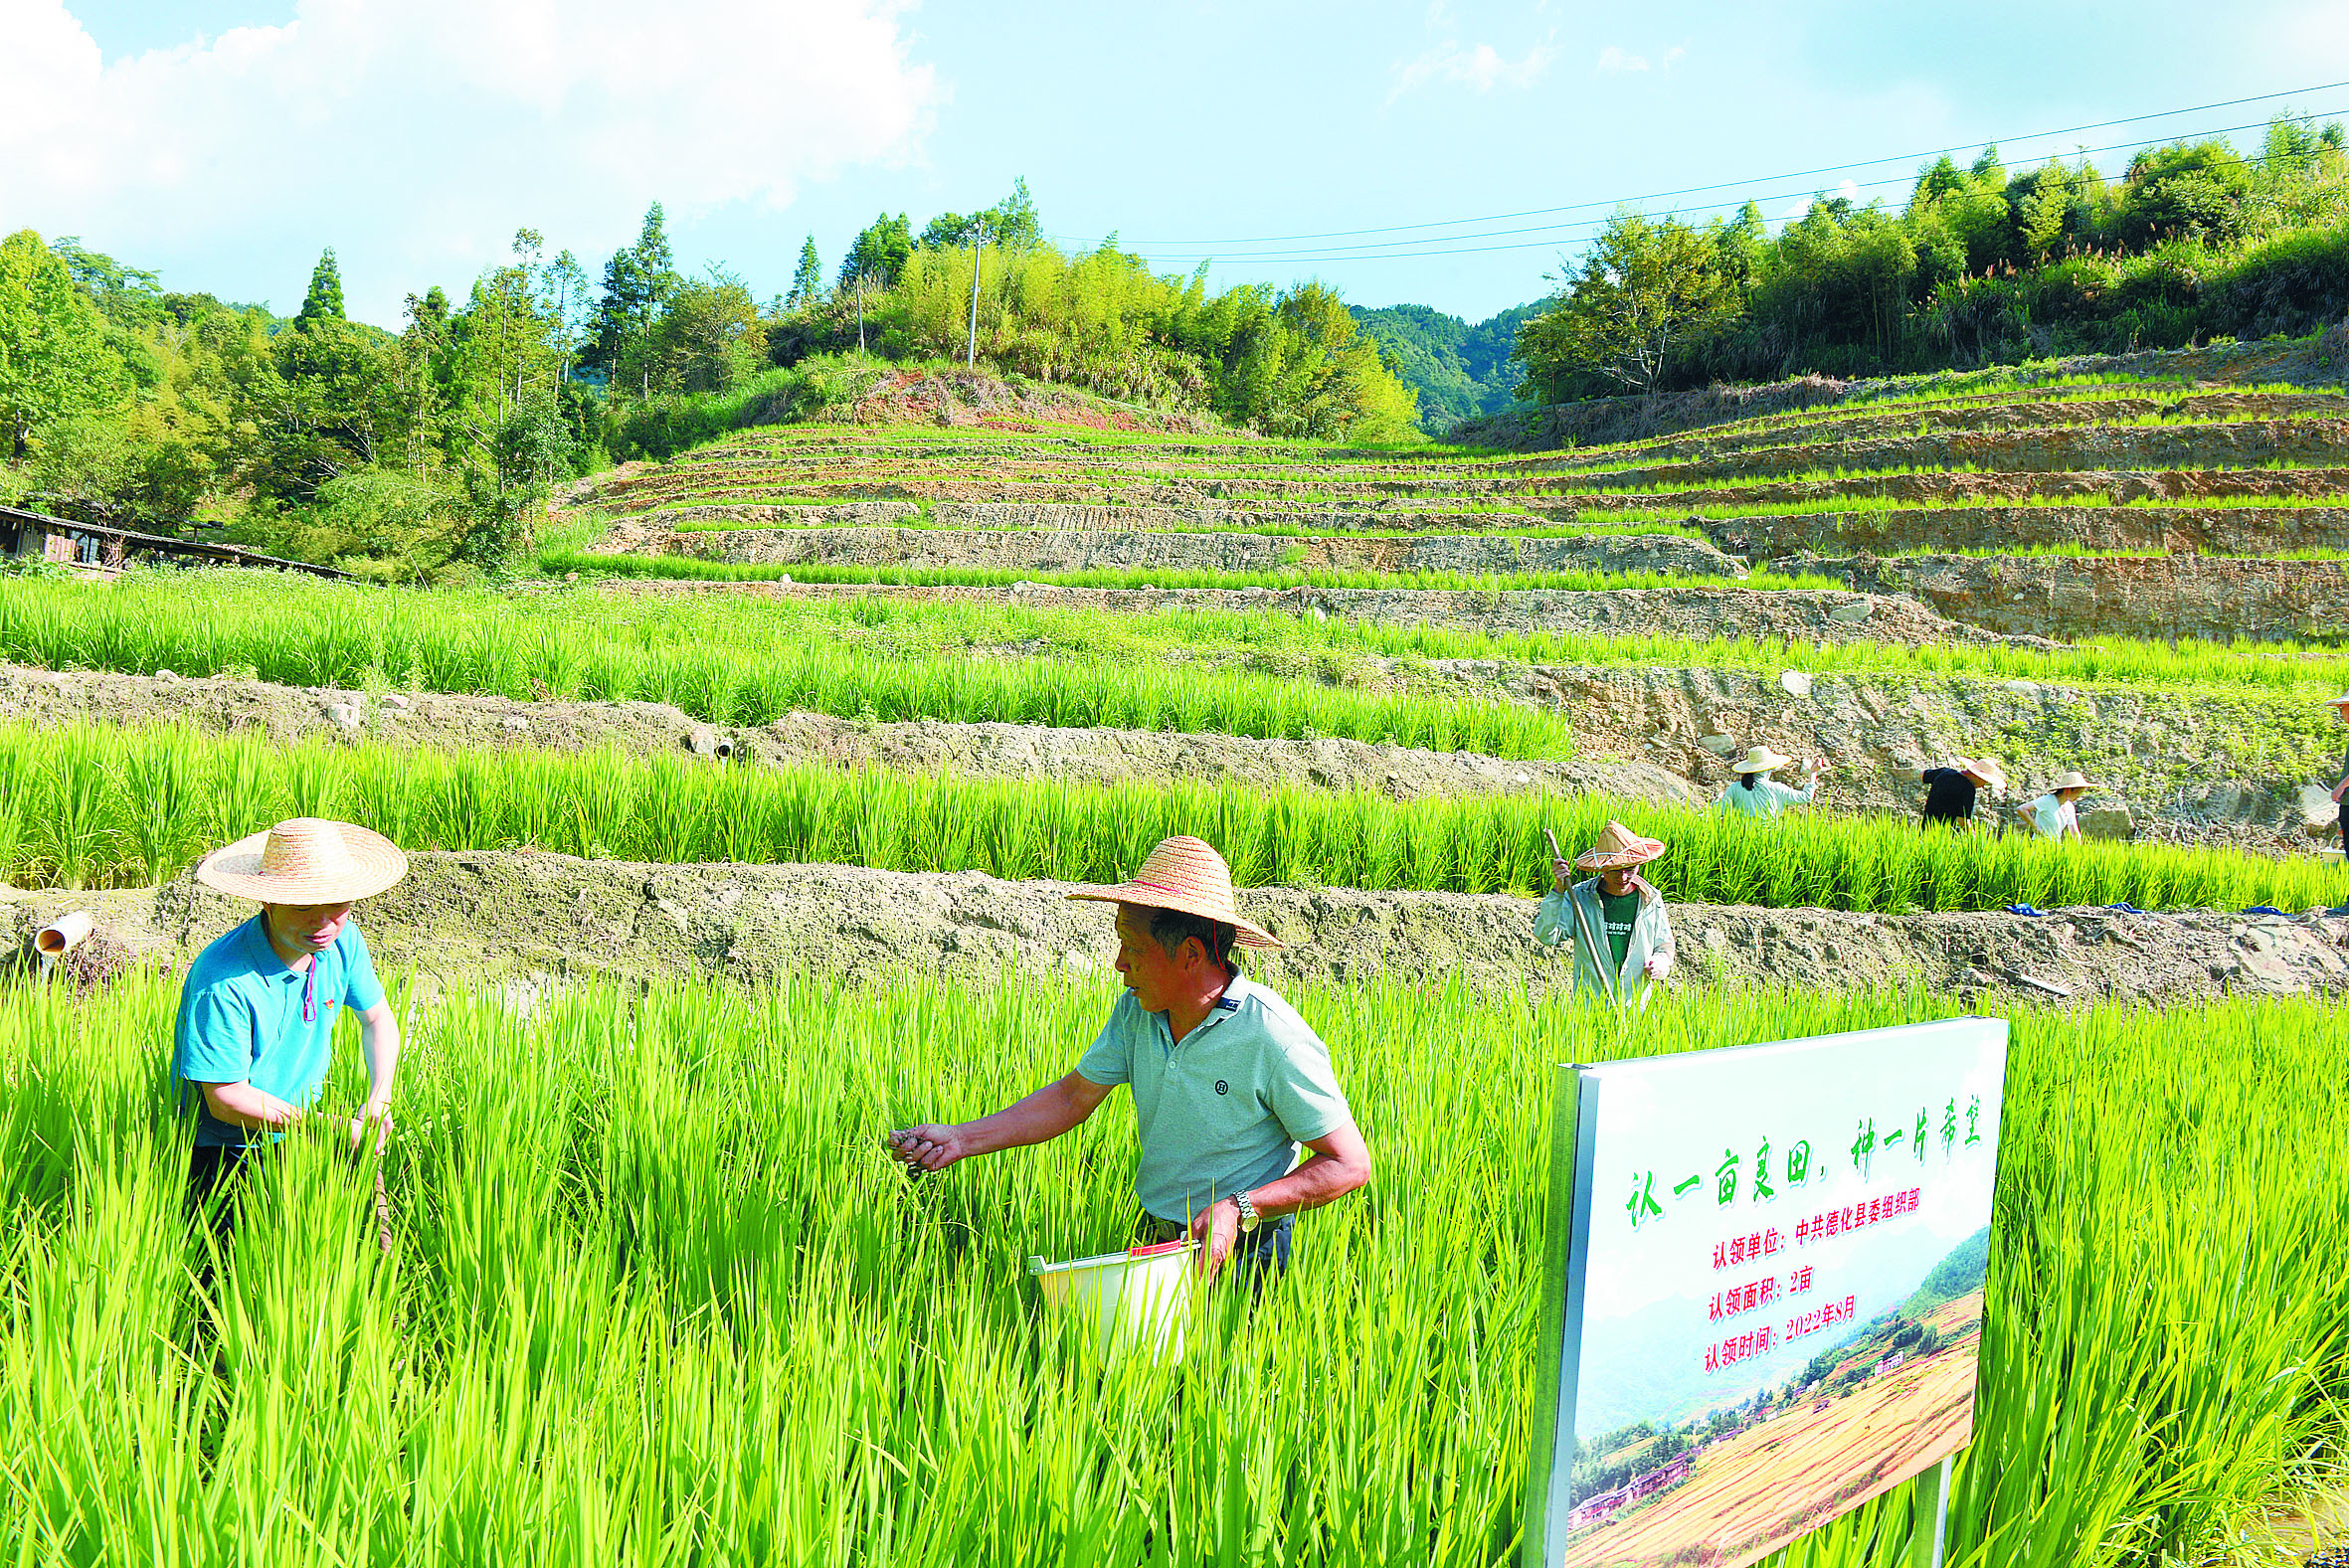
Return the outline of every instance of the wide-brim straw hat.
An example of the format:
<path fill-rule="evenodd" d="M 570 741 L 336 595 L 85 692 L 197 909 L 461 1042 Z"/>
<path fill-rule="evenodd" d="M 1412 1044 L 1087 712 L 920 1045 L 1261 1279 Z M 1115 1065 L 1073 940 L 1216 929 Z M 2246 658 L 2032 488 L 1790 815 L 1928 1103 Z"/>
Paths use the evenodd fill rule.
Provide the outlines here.
<path fill-rule="evenodd" d="M 407 856 L 387 838 L 355 825 L 314 818 L 292 818 L 208 854 L 195 870 L 196 879 L 222 892 L 268 904 L 303 906 L 355 902 L 380 893 L 399 882 L 407 870 Z"/>
<path fill-rule="evenodd" d="M 2069 788 L 2091 790 L 2102 787 L 2100 784 L 2092 783 L 2078 771 L 2072 771 L 2065 774 L 2048 785 L 2048 792 L 2052 793 Z"/>
<path fill-rule="evenodd" d="M 2349 706 L 2349 692 L 2344 693 L 2329 699 L 2325 699 L 2322 705 L 2340 707 Z"/>
<path fill-rule="evenodd" d="M 1740 774 L 1768 772 L 1790 765 L 1792 759 L 1763 744 L 1752 747 L 1744 759 L 1733 765 L 1732 771 Z"/>
<path fill-rule="evenodd" d="M 1652 861 L 1665 853 L 1666 847 L 1662 841 L 1637 835 L 1617 820 L 1609 820 L 1599 834 L 1591 848 L 1575 858 L 1573 864 L 1578 869 L 1596 871 L 1627 868 Z"/>
<path fill-rule="evenodd" d="M 1067 894 L 1069 900 L 1119 903 L 1172 910 L 1231 926 L 1238 946 L 1262 950 L 1282 950 L 1287 945 L 1236 913 L 1228 865 L 1214 848 L 1199 838 L 1179 834 L 1163 840 L 1149 855 L 1138 872 L 1123 884 Z"/>
<path fill-rule="evenodd" d="M 1952 767 L 1981 784 L 2003 791 L 2009 784 L 2002 766 L 1996 759 L 1959 757 L 1952 760 Z"/>

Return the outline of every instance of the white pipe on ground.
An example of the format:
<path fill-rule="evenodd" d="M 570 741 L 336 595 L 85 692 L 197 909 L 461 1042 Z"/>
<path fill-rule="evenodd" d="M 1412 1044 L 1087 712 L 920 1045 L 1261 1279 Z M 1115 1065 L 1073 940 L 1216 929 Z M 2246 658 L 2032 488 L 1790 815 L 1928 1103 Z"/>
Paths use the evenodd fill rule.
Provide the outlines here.
<path fill-rule="evenodd" d="M 39 930 L 34 939 L 35 952 L 46 962 L 54 962 L 90 936 L 94 924 L 92 914 L 88 911 L 75 911 L 62 916 Z"/>

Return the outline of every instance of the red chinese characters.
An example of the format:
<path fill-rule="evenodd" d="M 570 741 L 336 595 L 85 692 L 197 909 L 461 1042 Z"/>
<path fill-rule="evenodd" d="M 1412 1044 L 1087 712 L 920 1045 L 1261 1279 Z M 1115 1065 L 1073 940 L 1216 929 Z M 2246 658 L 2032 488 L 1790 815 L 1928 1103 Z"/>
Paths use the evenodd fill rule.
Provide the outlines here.
<path fill-rule="evenodd" d="M 1742 1265 L 1782 1251 L 1786 1244 L 1780 1232 L 1774 1227 L 1761 1232 L 1732 1237 L 1715 1244 L 1713 1268 L 1720 1269 Z"/>
<path fill-rule="evenodd" d="M 1756 1329 L 1727 1337 L 1708 1345 L 1705 1354 L 1705 1364 L 1707 1372 L 1713 1372 L 1768 1351 L 1780 1342 L 1773 1326 L 1765 1325 Z"/>
<path fill-rule="evenodd" d="M 1715 1321 L 1775 1304 L 1782 1295 L 1779 1282 L 1774 1276 L 1731 1287 L 1714 1295 L 1711 1302 L 1710 1316 Z"/>

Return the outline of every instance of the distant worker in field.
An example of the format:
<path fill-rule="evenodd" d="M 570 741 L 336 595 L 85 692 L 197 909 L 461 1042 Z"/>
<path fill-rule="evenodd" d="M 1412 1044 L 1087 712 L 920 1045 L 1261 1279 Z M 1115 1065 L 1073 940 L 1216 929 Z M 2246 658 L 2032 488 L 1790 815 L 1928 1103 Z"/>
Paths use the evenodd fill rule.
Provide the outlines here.
<path fill-rule="evenodd" d="M 2345 754 L 2342 767 L 2342 777 L 2330 790 L 2330 796 L 2337 808 L 2337 827 L 2341 835 L 2345 852 L 2349 850 L 2349 754 Z M 2328 701 L 2340 723 L 2349 724 L 2349 692 Z"/>
<path fill-rule="evenodd" d="M 1625 1006 L 1637 985 L 1637 1005 L 1644 1011 L 1653 985 L 1667 975 L 1675 958 L 1674 937 L 1662 894 L 1637 873 L 1637 867 L 1659 858 L 1667 847 L 1660 841 L 1639 836 L 1619 822 L 1609 820 L 1592 846 L 1570 865 L 1562 858 L 1553 859 L 1553 885 L 1536 912 L 1535 940 L 1548 947 L 1571 944 L 1574 956 L 1573 994 L 1583 1000 L 1603 999 Z M 1572 869 L 1597 873 L 1586 880 L 1571 882 Z"/>
<path fill-rule="evenodd" d="M 2096 787 L 2076 770 L 2059 778 L 2046 792 L 2014 808 L 2037 836 L 2060 842 L 2068 838 L 2074 841 L 2081 840 L 2075 802 Z"/>
<path fill-rule="evenodd" d="M 1799 789 L 1776 782 L 1770 775 L 1792 763 L 1792 759 L 1763 744 L 1752 747 L 1744 758 L 1732 766 L 1738 777 L 1722 789 L 1714 805 L 1753 816 L 1774 817 L 1787 808 L 1812 803 L 1827 766 L 1823 758 L 1812 758 L 1804 764 L 1804 784 Z"/>
<path fill-rule="evenodd" d="M 219 849 L 200 862 L 194 876 L 216 890 L 261 904 L 259 912 L 209 945 L 187 971 L 175 1025 L 172 1074 L 183 1109 L 193 1100 L 196 1126 L 186 1198 L 192 1212 L 203 1212 L 244 1164 L 303 1120 L 328 1071 L 336 1023 L 346 1013 L 359 1017 L 370 1087 L 363 1109 L 347 1126 L 354 1150 L 373 1132 L 379 1149 L 391 1131 L 390 1103 L 400 1048 L 400 1030 L 352 914 L 353 904 L 396 885 L 407 869 L 405 856 L 389 839 L 350 824 L 297 817 Z M 388 1222 L 379 1187 L 378 1219 L 388 1225 L 378 1241 L 389 1250 Z M 211 1212 L 225 1223 L 226 1205 Z"/>
<path fill-rule="evenodd" d="M 1955 757 L 1946 766 L 1924 769 L 1918 776 L 1925 792 L 1922 808 L 1923 824 L 1962 827 L 1974 825 L 1978 792 L 1987 788 L 1995 799 L 2003 795 L 2008 784 L 2001 766 L 1995 759 Z"/>
<path fill-rule="evenodd" d="M 1120 1083 L 1131 1087 L 1142 1149 L 1135 1189 L 1142 1211 L 1135 1232 L 1146 1243 L 1194 1239 L 1201 1272 L 1212 1275 L 1235 1259 L 1260 1283 L 1289 1264 L 1294 1216 L 1362 1187 L 1371 1177 L 1370 1155 L 1333 1072 L 1327 1046 L 1280 995 L 1240 973 L 1232 949 L 1279 950 L 1282 943 L 1235 913 L 1228 868 L 1213 848 L 1194 836 L 1164 839 L 1130 882 L 1068 897 L 1116 904 L 1117 967 L 1127 988 L 1100 1034 L 1070 1073 L 1003 1109 L 962 1124 L 916 1126 L 888 1134 L 894 1152 L 911 1166 L 934 1172 L 973 1155 L 1049 1141 L 1082 1124 Z"/>

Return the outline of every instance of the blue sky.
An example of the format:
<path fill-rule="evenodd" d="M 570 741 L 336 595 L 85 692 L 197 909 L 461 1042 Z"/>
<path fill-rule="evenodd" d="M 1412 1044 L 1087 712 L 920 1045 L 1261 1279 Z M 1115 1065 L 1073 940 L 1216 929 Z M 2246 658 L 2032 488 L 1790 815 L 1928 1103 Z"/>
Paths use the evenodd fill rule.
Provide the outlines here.
<path fill-rule="evenodd" d="M 456 293 L 527 224 L 596 270 L 658 198 L 684 262 L 728 262 L 764 297 L 785 286 L 802 238 L 812 232 L 828 268 L 877 210 L 927 216 L 988 205 L 1023 174 L 1051 233 L 1085 242 L 1109 233 L 1175 271 L 1213 255 L 1217 282 L 1319 275 L 1361 304 L 1419 300 L 1474 319 L 1532 297 L 1614 200 L 1727 180 L 1778 216 L 1847 175 L 1771 176 L 1999 137 L 2011 160 L 2262 119 L 2268 104 L 2027 142 L 2027 133 L 2349 80 L 2349 9 L 2312 0 L 2093 3 L 1933 5 L 1476 4 L 1467 0 L 1122 7 L 1067 3 L 887 5 L 856 0 L 0 0 L 0 226 L 68 235 L 163 273 L 166 284 L 293 308 L 321 247 L 337 248 L 353 315 L 396 326 L 404 294 L 437 282 Z M 1580 212 L 1416 232 L 1285 240 L 1579 205 Z M 2349 87 L 2292 100 L 2349 117 Z M 1904 182 L 1912 166 L 1897 162 L 1850 176 Z"/>

